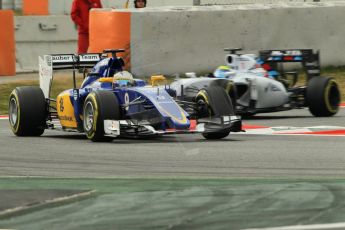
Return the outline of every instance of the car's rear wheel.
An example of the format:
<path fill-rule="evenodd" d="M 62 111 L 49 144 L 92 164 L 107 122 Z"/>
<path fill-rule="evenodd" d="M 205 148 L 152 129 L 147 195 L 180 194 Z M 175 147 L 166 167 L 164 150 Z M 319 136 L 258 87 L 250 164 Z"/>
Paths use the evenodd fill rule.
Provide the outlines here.
<path fill-rule="evenodd" d="M 120 110 L 120 106 L 117 98 L 113 92 L 107 91 L 96 91 L 89 94 L 86 99 L 84 103 L 83 114 L 83 123 L 84 131 L 86 134 L 87 138 L 95 142 L 108 142 L 113 141 L 114 137 L 105 136 L 104 129 L 104 120 L 120 120 L 121 116 Z"/>
<path fill-rule="evenodd" d="M 196 97 L 196 101 L 199 106 L 199 113 L 198 117 L 202 118 L 203 117 L 210 117 L 214 115 L 220 116 L 224 115 L 228 115 L 232 113 L 231 108 L 232 105 L 229 96 L 224 88 L 217 86 L 211 86 L 206 89 L 200 90 Z M 207 139 L 220 139 L 224 138 L 228 136 L 231 131 L 227 129 L 216 132 L 208 132 L 202 133 L 203 137 Z"/>
<path fill-rule="evenodd" d="M 329 77 L 315 77 L 310 80 L 308 84 L 306 98 L 309 109 L 312 114 L 317 117 L 327 117 L 335 115 L 339 111 L 339 107 L 341 100 L 341 96 L 340 91 L 338 85 L 334 79 Z"/>
<path fill-rule="evenodd" d="M 47 111 L 47 106 L 46 102 L 45 97 L 42 91 L 39 87 L 31 86 L 26 86 L 24 87 L 18 87 L 13 90 L 10 95 L 9 100 L 9 120 L 10 126 L 14 134 L 18 136 L 39 136 L 43 134 L 46 127 Z"/>
<path fill-rule="evenodd" d="M 237 94 L 237 90 L 235 85 L 231 82 L 229 82 L 226 89 L 231 100 L 231 102 L 234 114 L 238 113 L 237 112 L 236 110 L 237 102 L 237 98 L 238 98 Z"/>

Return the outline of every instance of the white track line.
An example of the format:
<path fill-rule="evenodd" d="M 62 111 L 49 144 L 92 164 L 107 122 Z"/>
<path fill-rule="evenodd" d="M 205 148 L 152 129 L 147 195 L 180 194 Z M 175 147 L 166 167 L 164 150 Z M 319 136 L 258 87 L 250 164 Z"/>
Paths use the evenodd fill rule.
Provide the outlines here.
<path fill-rule="evenodd" d="M 283 227 L 265 228 L 259 228 L 245 229 L 248 230 L 344 230 L 345 228 L 345 223 L 335 223 L 333 224 L 325 224 L 309 225 L 305 225 L 287 226 Z"/>
<path fill-rule="evenodd" d="M 5 120 L 9 119 L 8 116 L 1 116 L 0 114 L 0 120 Z"/>
<path fill-rule="evenodd" d="M 247 131 L 243 133 L 237 133 L 235 134 L 260 135 L 297 135 L 318 136 L 341 136 L 341 137 L 345 136 L 345 127 L 339 126 L 325 126 L 303 127 L 291 127 L 287 126 L 275 127 L 253 128 L 250 128 L 246 129 L 244 125 L 244 129 Z M 337 134 L 336 133 L 337 131 L 341 132 Z"/>

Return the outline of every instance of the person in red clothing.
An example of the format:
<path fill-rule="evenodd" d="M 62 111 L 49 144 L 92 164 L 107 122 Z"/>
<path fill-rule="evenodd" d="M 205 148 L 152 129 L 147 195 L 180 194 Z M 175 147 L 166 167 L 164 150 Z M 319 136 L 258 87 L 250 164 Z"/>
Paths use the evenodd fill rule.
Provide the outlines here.
<path fill-rule="evenodd" d="M 71 13 L 71 17 L 74 23 L 77 25 L 78 29 L 78 53 L 87 53 L 89 44 L 89 13 L 90 9 L 95 8 L 102 8 L 102 5 L 100 0 L 74 0 L 72 6 Z"/>

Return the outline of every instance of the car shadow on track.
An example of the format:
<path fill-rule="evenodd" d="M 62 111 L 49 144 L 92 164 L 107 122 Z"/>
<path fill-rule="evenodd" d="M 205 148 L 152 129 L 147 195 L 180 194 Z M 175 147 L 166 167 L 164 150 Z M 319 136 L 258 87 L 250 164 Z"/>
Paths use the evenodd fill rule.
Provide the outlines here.
<path fill-rule="evenodd" d="M 259 115 L 261 116 L 251 116 L 245 117 L 247 116 L 242 117 L 243 120 L 271 120 L 288 119 L 309 119 L 314 117 L 312 116 L 281 116 L 267 115 L 263 115 L 265 116 Z"/>
<path fill-rule="evenodd" d="M 175 135 L 166 136 L 144 137 L 124 137 L 116 138 L 111 142 L 97 142 L 104 144 L 143 144 L 148 143 L 152 144 L 157 143 L 155 144 L 164 143 L 207 143 L 226 142 L 230 142 L 245 141 L 240 139 L 236 139 L 230 135 L 226 138 L 218 140 L 205 140 L 202 136 L 194 135 L 185 135 L 181 136 Z M 72 134 L 52 135 L 42 135 L 41 138 L 54 139 L 76 140 L 92 142 L 87 139 L 85 135 L 81 134 Z"/>

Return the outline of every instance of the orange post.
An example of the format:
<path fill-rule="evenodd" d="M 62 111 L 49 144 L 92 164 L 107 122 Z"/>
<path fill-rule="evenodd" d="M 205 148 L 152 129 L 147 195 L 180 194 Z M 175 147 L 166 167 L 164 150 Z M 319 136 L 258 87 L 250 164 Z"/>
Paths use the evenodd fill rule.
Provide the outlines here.
<path fill-rule="evenodd" d="M 126 65 L 126 69 L 130 69 L 130 57 L 131 23 L 131 12 L 122 12 L 99 10 L 95 10 L 90 11 L 89 34 L 89 52 L 101 52 L 105 49 L 118 49 L 123 48 L 127 50 L 123 55 Z"/>
<path fill-rule="evenodd" d="M 49 15 L 49 4 L 48 0 L 23 0 L 23 14 L 26 15 Z"/>
<path fill-rule="evenodd" d="M 15 47 L 14 24 L 14 16 L 13 11 L 9 10 L 0 10 L 0 20 L 1 24 L 0 29 L 0 76 L 14 76 L 16 73 Z"/>

